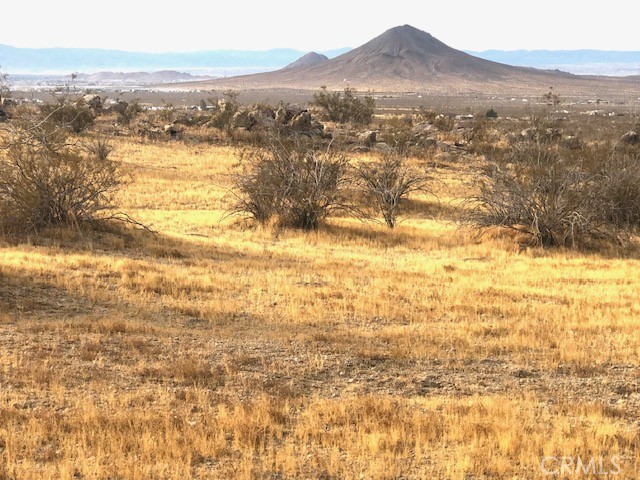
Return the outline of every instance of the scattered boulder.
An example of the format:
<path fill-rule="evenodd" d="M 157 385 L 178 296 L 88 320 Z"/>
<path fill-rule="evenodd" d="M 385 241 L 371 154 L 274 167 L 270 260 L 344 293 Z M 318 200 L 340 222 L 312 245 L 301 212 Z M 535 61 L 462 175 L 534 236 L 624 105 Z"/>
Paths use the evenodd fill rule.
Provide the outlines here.
<path fill-rule="evenodd" d="M 291 119 L 293 115 L 289 113 L 285 107 L 281 106 L 276 110 L 275 115 L 275 120 L 280 124 L 284 125 L 288 123 Z"/>
<path fill-rule="evenodd" d="M 11 98 L 2 97 L 0 100 L 0 106 L 5 108 L 9 108 L 14 107 L 18 105 L 18 103 L 15 99 Z"/>
<path fill-rule="evenodd" d="M 520 132 L 520 135 L 522 139 L 532 141 L 536 139 L 538 135 L 538 128 L 534 126 L 524 129 Z"/>
<path fill-rule="evenodd" d="M 165 133 L 166 134 L 173 138 L 177 137 L 181 132 L 181 129 L 175 124 L 166 124 L 163 129 Z"/>
<path fill-rule="evenodd" d="M 88 94 L 83 97 L 84 102 L 92 109 L 96 111 L 101 110 L 103 107 L 103 101 L 101 97 L 99 95 L 95 94 Z"/>
<path fill-rule="evenodd" d="M 311 128 L 312 122 L 310 113 L 308 111 L 304 111 L 293 117 L 290 123 L 290 127 L 296 131 L 309 131 Z"/>
<path fill-rule="evenodd" d="M 359 141 L 366 147 L 370 147 L 377 142 L 377 133 L 378 132 L 369 130 L 359 134 L 358 137 Z"/>
<path fill-rule="evenodd" d="M 393 147 L 391 147 L 388 143 L 384 142 L 377 142 L 373 147 L 374 150 L 377 151 L 384 153 L 393 151 Z"/>
<path fill-rule="evenodd" d="M 128 102 L 120 100 L 122 101 L 120 101 L 106 109 L 106 113 L 115 113 L 123 115 L 126 111 L 129 105 Z"/>
<path fill-rule="evenodd" d="M 248 110 L 240 110 L 234 114 L 232 118 L 232 126 L 236 128 L 240 128 L 249 129 L 256 123 L 254 119 Z"/>
<path fill-rule="evenodd" d="M 145 138 L 152 139 L 157 139 L 161 137 L 163 132 L 161 128 L 145 119 L 135 121 L 135 126 L 132 126 L 134 131 L 140 136 Z"/>
<path fill-rule="evenodd" d="M 4 109 L 0 109 L 0 123 L 4 123 L 5 122 L 11 118 L 10 114 L 5 110 Z"/>

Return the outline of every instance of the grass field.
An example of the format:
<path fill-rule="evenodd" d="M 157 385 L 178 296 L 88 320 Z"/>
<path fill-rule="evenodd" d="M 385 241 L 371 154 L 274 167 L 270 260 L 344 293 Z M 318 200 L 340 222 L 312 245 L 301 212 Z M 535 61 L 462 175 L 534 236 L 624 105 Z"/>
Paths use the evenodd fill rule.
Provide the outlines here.
<path fill-rule="evenodd" d="M 636 478 L 640 475 L 640 282 L 638 257 L 523 248 L 507 233 L 478 234 L 460 228 L 454 220 L 466 183 L 464 162 L 441 162 L 434 175 L 443 180 L 434 196 L 415 197 L 408 218 L 394 230 L 348 218 L 333 218 L 317 232 L 278 231 L 224 216 L 232 201 L 228 191 L 237 160 L 232 147 L 119 139 L 113 154 L 131 167 L 133 180 L 118 198 L 119 208 L 156 232 L 125 227 L 80 235 L 70 230 L 49 231 L 46 236 L 20 244 L 0 243 L 0 479 L 270 479 L 303 478 L 339 479 Z"/>

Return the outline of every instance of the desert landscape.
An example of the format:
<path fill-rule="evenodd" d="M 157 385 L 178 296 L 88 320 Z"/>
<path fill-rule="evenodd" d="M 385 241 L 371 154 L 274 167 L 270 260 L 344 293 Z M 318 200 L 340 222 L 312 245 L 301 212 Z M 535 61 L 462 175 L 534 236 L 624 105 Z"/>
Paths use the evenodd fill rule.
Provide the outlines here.
<path fill-rule="evenodd" d="M 332 59 L 317 53 L 276 71 L 124 91 L 79 87 L 71 80 L 54 91 L 18 91 L 3 77 L 0 140 L 0 480 L 293 479 L 459 479 L 638 478 L 640 474 L 640 303 L 640 136 L 640 78 L 583 76 L 495 63 L 455 50 L 423 31 L 404 24 Z"/>

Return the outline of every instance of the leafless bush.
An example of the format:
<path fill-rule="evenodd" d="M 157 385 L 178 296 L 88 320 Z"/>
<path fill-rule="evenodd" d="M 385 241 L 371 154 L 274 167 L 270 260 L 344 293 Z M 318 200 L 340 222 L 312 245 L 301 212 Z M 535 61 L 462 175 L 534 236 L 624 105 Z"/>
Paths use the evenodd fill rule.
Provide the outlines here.
<path fill-rule="evenodd" d="M 274 219 L 281 226 L 310 230 L 317 228 L 320 222 L 333 212 L 342 209 L 349 208 L 346 194 L 348 161 L 344 155 L 334 152 L 330 149 L 321 149 L 309 138 L 293 138 L 271 137 L 264 148 L 251 150 L 242 157 L 243 172 L 235 177 L 235 193 L 237 200 L 232 212 L 248 215 L 257 221 L 263 223 Z"/>
<path fill-rule="evenodd" d="M 424 189 L 427 181 L 427 175 L 408 165 L 406 157 L 395 152 L 383 155 L 379 160 L 361 164 L 355 167 L 356 181 L 360 188 L 368 205 L 373 206 L 377 213 L 381 214 L 389 228 L 394 228 L 397 223 L 403 202 L 410 193 Z"/>

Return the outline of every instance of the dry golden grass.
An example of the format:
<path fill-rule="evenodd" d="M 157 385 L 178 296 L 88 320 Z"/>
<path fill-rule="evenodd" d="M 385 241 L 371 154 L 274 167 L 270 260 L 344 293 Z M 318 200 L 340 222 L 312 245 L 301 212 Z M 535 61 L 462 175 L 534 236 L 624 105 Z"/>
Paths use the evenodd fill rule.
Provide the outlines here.
<path fill-rule="evenodd" d="M 236 159 L 232 148 L 176 143 L 150 144 L 122 138 L 114 154 L 133 167 L 136 180 L 119 196 L 120 209 L 156 231 L 95 232 L 81 237 L 69 231 L 52 231 L 37 242 L 0 246 L 0 479 L 364 478 L 369 479 L 416 478 L 551 478 L 540 465 L 559 469 L 564 462 L 595 458 L 616 478 L 637 478 L 640 467 L 638 421 L 640 410 L 639 260 L 565 251 L 522 250 L 507 234 L 479 237 L 448 220 L 464 190 L 464 171 L 459 164 L 441 164 L 437 173 L 444 181 L 436 197 L 415 198 L 411 216 L 394 231 L 346 218 L 333 219 L 319 232 L 306 233 L 257 228 L 223 216 L 233 199 L 227 195 Z M 578 478 L 603 478 L 590 470 Z"/>

